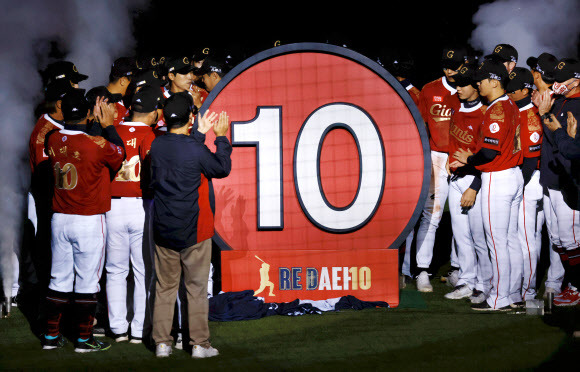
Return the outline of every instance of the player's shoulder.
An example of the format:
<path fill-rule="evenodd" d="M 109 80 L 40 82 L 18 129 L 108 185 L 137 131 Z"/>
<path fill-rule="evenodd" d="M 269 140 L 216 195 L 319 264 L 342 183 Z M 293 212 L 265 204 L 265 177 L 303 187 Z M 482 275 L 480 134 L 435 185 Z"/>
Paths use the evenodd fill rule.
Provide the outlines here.
<path fill-rule="evenodd" d="M 421 92 L 427 92 L 431 89 L 435 89 L 439 88 L 443 86 L 442 77 L 439 77 L 439 78 L 429 82 L 425 84 L 421 90 Z"/>

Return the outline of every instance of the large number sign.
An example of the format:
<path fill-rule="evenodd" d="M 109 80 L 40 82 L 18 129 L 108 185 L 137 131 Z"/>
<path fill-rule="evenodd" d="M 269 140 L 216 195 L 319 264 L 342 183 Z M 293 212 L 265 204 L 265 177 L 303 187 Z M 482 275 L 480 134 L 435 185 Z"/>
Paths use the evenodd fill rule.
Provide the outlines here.
<path fill-rule="evenodd" d="M 201 110 L 227 111 L 231 118 L 232 172 L 228 178 L 213 181 L 216 205 L 216 240 L 222 249 L 222 286 L 224 291 L 252 289 L 268 301 L 290 301 L 296 298 L 318 300 L 350 294 L 364 300 L 383 300 L 395 307 L 398 303 L 398 249 L 413 228 L 421 212 L 428 189 L 430 174 L 429 146 L 425 128 L 417 108 L 404 88 L 381 66 L 354 51 L 326 44 L 301 43 L 276 47 L 253 56 L 231 70 L 210 94 Z M 207 145 L 213 147 L 213 138 L 208 134 Z"/>

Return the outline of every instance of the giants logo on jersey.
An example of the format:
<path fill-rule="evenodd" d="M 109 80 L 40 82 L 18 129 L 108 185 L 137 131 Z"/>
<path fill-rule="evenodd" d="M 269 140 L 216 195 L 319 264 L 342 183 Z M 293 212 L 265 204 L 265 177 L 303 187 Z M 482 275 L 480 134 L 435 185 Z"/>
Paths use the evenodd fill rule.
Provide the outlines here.
<path fill-rule="evenodd" d="M 449 108 L 445 105 L 437 104 L 433 104 L 430 109 L 430 114 L 433 116 L 437 116 L 432 119 L 437 122 L 450 120 L 451 116 L 451 108 Z"/>
<path fill-rule="evenodd" d="M 450 132 L 451 135 L 460 142 L 469 145 L 472 143 L 474 136 L 456 126 L 452 126 Z"/>

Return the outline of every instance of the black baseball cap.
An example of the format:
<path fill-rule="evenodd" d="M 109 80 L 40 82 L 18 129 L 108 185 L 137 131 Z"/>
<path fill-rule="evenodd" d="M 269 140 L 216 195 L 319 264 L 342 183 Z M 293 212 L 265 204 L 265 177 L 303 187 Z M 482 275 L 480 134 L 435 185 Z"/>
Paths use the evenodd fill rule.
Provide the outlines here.
<path fill-rule="evenodd" d="M 478 65 L 471 63 L 466 63 L 459 67 L 457 74 L 453 76 L 456 86 L 463 87 L 476 84 L 474 77 L 474 75 Z"/>
<path fill-rule="evenodd" d="M 549 53 L 544 52 L 537 57 L 529 57 L 526 62 L 530 69 L 537 71 L 544 77 L 552 78 L 552 73 L 554 69 L 558 63 L 558 59 L 553 55 Z"/>
<path fill-rule="evenodd" d="M 87 92 L 85 96 L 89 105 L 89 107 L 93 107 L 96 103 L 97 97 L 103 97 L 108 100 L 108 103 L 114 103 L 118 102 L 122 100 L 122 94 L 113 94 L 104 86 L 98 86 L 91 89 Z"/>
<path fill-rule="evenodd" d="M 441 63 L 442 67 L 456 71 L 465 61 L 467 54 L 465 48 L 461 47 L 455 48 L 457 47 L 447 47 L 443 49 L 441 57 Z"/>
<path fill-rule="evenodd" d="M 156 58 L 157 57 L 149 56 L 143 56 L 136 58 L 136 67 L 138 71 L 142 71 L 157 68 L 158 62 Z"/>
<path fill-rule="evenodd" d="M 166 61 L 167 73 L 182 74 L 186 74 L 190 72 L 194 69 L 192 62 L 189 57 L 179 57 L 175 58 L 172 58 Z"/>
<path fill-rule="evenodd" d="M 515 67 L 509 75 L 509 80 L 506 86 L 506 91 L 511 93 L 524 88 L 533 89 L 533 82 L 534 80 L 531 71 L 525 68 L 521 67 Z"/>
<path fill-rule="evenodd" d="M 189 116 L 193 110 L 193 99 L 188 92 L 180 92 L 172 95 L 166 99 L 163 109 L 163 117 L 168 127 L 178 127 L 184 124 L 189 120 Z"/>
<path fill-rule="evenodd" d="M 85 89 L 75 89 L 68 92 L 63 96 L 62 101 L 61 107 L 63 115 L 64 121 L 71 121 L 80 120 L 84 119 L 87 115 L 90 106 L 85 96 Z"/>
<path fill-rule="evenodd" d="M 67 79 L 73 83 L 77 84 L 81 81 L 86 80 L 89 76 L 79 73 L 77 68 L 73 62 L 67 61 L 58 61 L 52 63 L 47 66 L 45 70 L 41 73 L 45 86 L 57 80 L 65 80 Z"/>
<path fill-rule="evenodd" d="M 210 56 L 212 50 L 211 48 L 206 46 L 207 47 L 200 47 L 195 49 L 193 54 L 192 61 L 195 62 L 203 61 L 204 60 Z"/>
<path fill-rule="evenodd" d="M 121 57 L 116 59 L 111 67 L 110 76 L 116 78 L 126 77 L 130 77 L 136 72 L 137 68 L 137 63 L 135 58 L 129 57 Z"/>
<path fill-rule="evenodd" d="M 486 59 L 479 65 L 473 76 L 474 81 L 479 81 L 487 79 L 494 79 L 506 83 L 508 79 L 508 73 L 503 63 L 498 60 L 494 59 Z"/>
<path fill-rule="evenodd" d="M 136 88 L 139 88 L 147 86 L 153 86 L 158 88 L 164 85 L 165 83 L 160 77 L 158 71 L 155 69 L 147 69 L 149 70 L 144 70 L 135 75 L 133 81 Z"/>
<path fill-rule="evenodd" d="M 145 86 L 133 95 L 131 106 L 131 110 L 135 112 L 144 113 L 148 113 L 156 110 L 162 108 L 165 100 L 162 93 L 158 87 L 149 86 Z"/>
<path fill-rule="evenodd" d="M 201 67 L 200 67 L 194 71 L 197 76 L 208 74 L 213 72 L 217 72 L 221 77 L 226 73 L 227 67 L 226 63 L 221 62 L 216 60 L 212 58 L 208 58 L 204 60 L 204 61 Z"/>
<path fill-rule="evenodd" d="M 577 59 L 571 58 L 562 58 L 558 63 L 553 71 L 553 76 L 556 82 L 561 83 L 573 78 L 580 79 L 580 63 Z"/>
<path fill-rule="evenodd" d="M 50 102 L 54 102 L 62 99 L 65 94 L 75 89 L 76 89 L 71 81 L 67 79 L 59 79 L 53 81 L 46 86 L 44 90 L 45 101 Z"/>
<path fill-rule="evenodd" d="M 508 44 L 498 44 L 496 46 L 491 54 L 485 56 L 486 59 L 493 59 L 502 62 L 517 62 L 518 58 L 518 53 L 516 49 L 512 45 Z"/>

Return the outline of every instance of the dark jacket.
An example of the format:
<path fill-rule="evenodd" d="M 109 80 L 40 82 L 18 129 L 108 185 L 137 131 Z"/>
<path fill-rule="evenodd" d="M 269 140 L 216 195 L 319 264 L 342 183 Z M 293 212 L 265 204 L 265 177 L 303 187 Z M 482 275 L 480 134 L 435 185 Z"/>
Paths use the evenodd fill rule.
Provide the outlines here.
<path fill-rule="evenodd" d="M 567 122 L 568 112 L 571 112 L 577 120 L 580 120 L 580 93 L 568 98 L 562 97 L 555 101 L 552 112 L 558 120 L 562 128 L 550 133 L 550 137 L 553 145 L 553 154 L 561 160 L 562 172 L 559 177 L 560 189 L 563 195 L 565 201 L 569 207 L 575 210 L 580 210 L 580 131 L 574 139 L 568 136 L 567 131 Z"/>
<path fill-rule="evenodd" d="M 226 136 L 217 137 L 215 141 L 216 152 L 212 153 L 199 139 L 192 136 L 168 133 L 155 139 L 152 144 L 150 153 L 151 159 L 151 186 L 154 192 L 153 222 L 154 226 L 154 240 L 157 245 L 178 251 L 189 247 L 214 236 L 213 212 L 210 199 L 210 179 L 215 178 L 223 178 L 229 175 L 231 168 L 231 156 L 232 148 L 230 143 Z"/>

